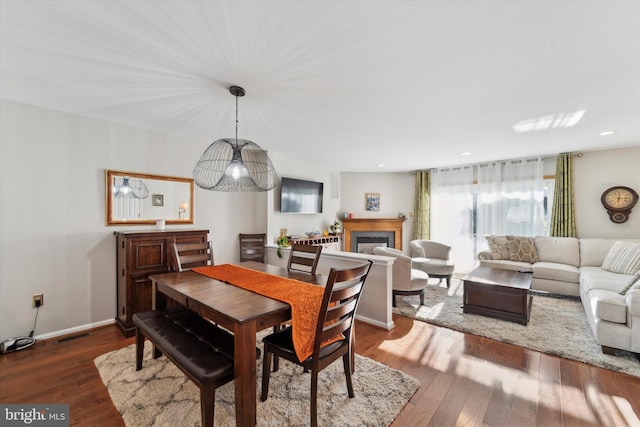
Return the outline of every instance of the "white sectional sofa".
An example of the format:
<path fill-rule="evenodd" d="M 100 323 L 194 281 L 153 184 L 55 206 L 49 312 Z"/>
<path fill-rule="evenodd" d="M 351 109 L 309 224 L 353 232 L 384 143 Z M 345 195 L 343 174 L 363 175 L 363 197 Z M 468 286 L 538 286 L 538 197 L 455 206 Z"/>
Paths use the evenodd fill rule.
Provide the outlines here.
<path fill-rule="evenodd" d="M 550 237 L 536 236 L 533 240 L 535 247 L 533 257 L 525 256 L 526 261 L 514 261 L 507 259 L 497 251 L 493 240 L 488 239 L 493 250 L 480 252 L 478 258 L 480 266 L 516 270 L 532 270 L 532 290 L 543 291 L 548 293 L 580 297 L 595 338 L 605 353 L 611 354 L 617 349 L 640 353 L 640 288 L 636 285 L 624 295 L 619 294 L 634 276 L 630 274 L 620 274 L 602 269 L 605 259 L 616 242 L 640 243 L 640 239 L 617 239 Z M 499 239 L 505 236 L 489 236 Z"/>

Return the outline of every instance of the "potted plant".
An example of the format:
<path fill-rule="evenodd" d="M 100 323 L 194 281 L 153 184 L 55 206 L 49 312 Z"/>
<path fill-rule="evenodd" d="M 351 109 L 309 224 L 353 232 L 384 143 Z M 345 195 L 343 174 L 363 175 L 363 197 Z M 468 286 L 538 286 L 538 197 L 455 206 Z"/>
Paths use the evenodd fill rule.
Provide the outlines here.
<path fill-rule="evenodd" d="M 281 248 L 284 247 L 289 247 L 289 243 L 287 235 L 287 229 L 285 228 L 281 228 L 280 231 L 277 241 L 278 248 L 277 249 L 277 256 L 282 259 Z"/>
<path fill-rule="evenodd" d="M 329 227 L 330 233 L 334 235 L 341 232 L 341 224 L 339 221 L 335 220 Z"/>

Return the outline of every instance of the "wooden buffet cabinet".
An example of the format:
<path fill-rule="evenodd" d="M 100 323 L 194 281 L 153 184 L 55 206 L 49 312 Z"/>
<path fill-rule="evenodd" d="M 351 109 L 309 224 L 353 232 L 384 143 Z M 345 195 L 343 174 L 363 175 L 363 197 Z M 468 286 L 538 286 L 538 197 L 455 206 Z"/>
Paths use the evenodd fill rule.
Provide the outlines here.
<path fill-rule="evenodd" d="M 175 267 L 175 261 L 172 253 L 171 243 L 199 243 L 208 241 L 208 230 L 196 229 L 179 230 L 119 231 L 114 232 L 116 239 L 117 277 L 117 307 L 116 324 L 124 335 L 128 337 L 135 334 L 135 327 L 132 321 L 132 315 L 137 312 L 152 310 L 152 295 L 150 275 L 172 271 Z"/>

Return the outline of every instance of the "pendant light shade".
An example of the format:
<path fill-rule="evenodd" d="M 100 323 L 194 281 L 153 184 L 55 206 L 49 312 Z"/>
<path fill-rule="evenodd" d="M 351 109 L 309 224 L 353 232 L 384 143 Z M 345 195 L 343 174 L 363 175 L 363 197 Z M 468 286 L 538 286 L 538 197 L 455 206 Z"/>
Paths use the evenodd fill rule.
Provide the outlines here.
<path fill-rule="evenodd" d="M 129 197 L 140 199 L 146 199 L 149 195 L 149 190 L 142 179 L 126 177 L 114 177 L 113 188 L 114 197 L 118 197 L 122 198 Z"/>
<path fill-rule="evenodd" d="M 256 144 L 248 140 L 220 139 L 211 144 L 202 155 L 194 170 L 194 177 L 197 185 L 208 190 L 232 192 L 251 191 L 268 191 L 276 186 L 277 176 L 275 170 L 266 152 Z"/>
<path fill-rule="evenodd" d="M 238 97 L 244 96 L 245 92 L 242 88 L 233 85 L 230 89 L 231 94 L 236 96 L 236 137 L 220 139 L 214 142 L 207 148 L 194 168 L 194 179 L 196 184 L 202 188 L 215 191 L 236 192 L 267 191 L 275 187 L 277 180 L 277 174 L 266 152 L 260 146 L 248 140 L 238 139 Z"/>

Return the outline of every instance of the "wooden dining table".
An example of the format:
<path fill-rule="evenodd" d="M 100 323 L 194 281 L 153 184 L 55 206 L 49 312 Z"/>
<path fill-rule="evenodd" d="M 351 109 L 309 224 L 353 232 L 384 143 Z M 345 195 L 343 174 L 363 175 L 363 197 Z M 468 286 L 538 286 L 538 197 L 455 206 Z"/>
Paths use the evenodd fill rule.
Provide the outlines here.
<path fill-rule="evenodd" d="M 191 271 L 158 274 L 150 276 L 153 288 L 153 309 L 164 309 L 169 304 L 177 302 L 234 333 L 234 371 L 236 426 L 255 426 L 257 397 L 256 388 L 257 375 L 256 370 L 256 335 L 258 331 L 283 323 L 291 319 L 291 308 L 288 304 Z M 311 275 L 299 272 L 289 272 L 287 268 L 251 261 L 238 263 L 237 265 L 265 273 L 322 286 L 326 284 L 327 275 Z"/>

